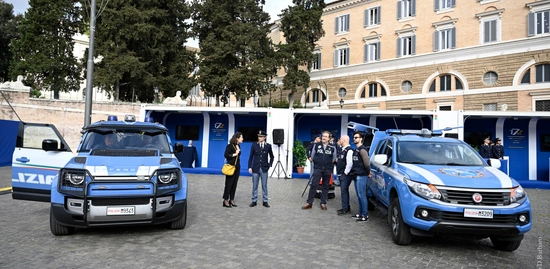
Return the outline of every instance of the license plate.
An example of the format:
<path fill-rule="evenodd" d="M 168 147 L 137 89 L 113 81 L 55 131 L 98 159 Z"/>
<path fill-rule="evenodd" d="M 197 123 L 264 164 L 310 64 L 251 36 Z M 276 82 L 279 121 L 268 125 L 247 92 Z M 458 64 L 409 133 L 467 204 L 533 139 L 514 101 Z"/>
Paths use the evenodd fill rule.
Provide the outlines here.
<path fill-rule="evenodd" d="M 107 215 L 134 215 L 135 213 L 135 207 L 107 207 Z"/>
<path fill-rule="evenodd" d="M 469 209 L 464 209 L 464 217 L 475 218 L 483 218 L 492 219 L 493 217 L 493 210 L 487 210 Z"/>

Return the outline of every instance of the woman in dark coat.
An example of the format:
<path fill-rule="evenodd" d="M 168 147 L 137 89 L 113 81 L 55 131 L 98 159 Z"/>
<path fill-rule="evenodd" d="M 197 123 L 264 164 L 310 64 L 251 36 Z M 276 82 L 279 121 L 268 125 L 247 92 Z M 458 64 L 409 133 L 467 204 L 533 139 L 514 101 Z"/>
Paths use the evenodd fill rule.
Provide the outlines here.
<path fill-rule="evenodd" d="M 226 175 L 224 192 L 223 195 L 223 207 L 237 207 L 237 204 L 235 202 L 235 196 L 237 185 L 238 180 L 240 175 L 240 158 L 241 152 L 240 145 L 243 141 L 243 136 L 241 132 L 236 132 L 232 137 L 229 142 L 225 149 L 224 156 L 229 164 L 235 165 L 235 173 L 231 176 Z"/>

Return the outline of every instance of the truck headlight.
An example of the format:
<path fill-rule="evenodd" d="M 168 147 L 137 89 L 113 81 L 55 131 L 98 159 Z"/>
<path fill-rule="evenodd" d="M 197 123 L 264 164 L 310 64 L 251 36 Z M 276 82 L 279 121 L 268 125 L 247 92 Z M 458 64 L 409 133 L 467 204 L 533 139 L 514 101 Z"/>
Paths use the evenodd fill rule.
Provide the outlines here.
<path fill-rule="evenodd" d="M 517 186 L 519 187 L 512 188 L 510 194 L 510 201 L 511 203 L 518 202 L 525 198 L 526 196 L 526 194 L 524 190 L 521 186 Z"/>
<path fill-rule="evenodd" d="M 172 182 L 173 181 L 177 180 L 178 176 L 176 171 L 162 171 L 157 173 L 157 177 L 159 182 L 163 184 L 168 184 Z"/>
<path fill-rule="evenodd" d="M 434 185 L 430 184 L 424 184 L 416 182 L 413 181 L 408 179 L 404 179 L 404 181 L 414 193 L 424 198 L 429 199 L 438 199 L 442 198 L 440 193 Z"/>

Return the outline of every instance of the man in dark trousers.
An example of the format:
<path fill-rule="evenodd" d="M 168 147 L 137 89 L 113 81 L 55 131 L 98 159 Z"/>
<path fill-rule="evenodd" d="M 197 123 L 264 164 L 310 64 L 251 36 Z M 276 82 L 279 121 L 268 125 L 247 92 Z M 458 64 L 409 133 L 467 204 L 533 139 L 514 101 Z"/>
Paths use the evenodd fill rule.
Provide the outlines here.
<path fill-rule="evenodd" d="M 258 188 L 259 178 L 261 178 L 262 186 L 262 196 L 263 206 L 269 208 L 267 183 L 268 171 L 272 164 L 274 160 L 274 156 L 271 144 L 265 142 L 266 133 L 260 130 L 257 135 L 258 135 L 258 142 L 252 144 L 249 157 L 248 164 L 248 172 L 252 174 L 253 185 L 252 192 L 252 202 L 249 207 L 253 207 L 257 205 L 258 195 Z"/>
<path fill-rule="evenodd" d="M 350 146 L 350 140 L 348 135 L 344 135 L 340 138 L 339 142 L 341 146 L 341 151 L 338 155 L 337 165 L 337 170 L 338 176 L 340 180 L 341 196 L 341 200 L 342 208 L 336 211 L 338 215 L 342 215 L 346 214 L 350 212 L 349 195 L 349 187 L 351 183 L 353 178 L 350 174 L 352 168 L 353 162 L 353 150 Z"/>
<path fill-rule="evenodd" d="M 334 163 L 336 160 L 336 147 L 329 145 L 330 133 L 326 131 L 322 133 L 321 139 L 321 143 L 315 143 L 312 148 L 311 154 L 311 158 L 314 165 L 313 178 L 312 176 L 311 184 L 306 204 L 301 208 L 305 210 L 312 208 L 313 200 L 322 177 L 323 182 L 322 186 L 321 201 L 320 206 L 322 210 L 327 210 L 326 204 L 328 197 L 328 192 L 330 177 L 333 172 Z"/>
<path fill-rule="evenodd" d="M 492 154 L 493 158 L 499 159 L 503 159 L 504 155 L 504 148 L 501 143 L 501 139 L 500 138 L 496 138 L 494 142 L 494 146 L 492 148 Z"/>
<path fill-rule="evenodd" d="M 491 142 L 489 137 L 488 137 L 484 139 L 484 144 L 481 145 L 479 149 L 479 154 L 484 158 L 493 158 L 492 149 L 491 145 L 490 147 L 490 142 Z"/>

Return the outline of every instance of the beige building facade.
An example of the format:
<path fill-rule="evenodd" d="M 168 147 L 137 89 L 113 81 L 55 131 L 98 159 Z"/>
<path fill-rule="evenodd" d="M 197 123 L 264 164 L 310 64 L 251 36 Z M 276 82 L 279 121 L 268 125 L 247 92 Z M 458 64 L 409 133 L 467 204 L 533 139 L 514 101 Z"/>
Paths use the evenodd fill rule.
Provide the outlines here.
<path fill-rule="evenodd" d="M 315 51 L 318 57 L 312 65 L 310 87 L 300 94 L 299 101 L 309 107 L 321 106 L 322 102 L 332 108 L 346 108 L 392 110 L 453 110 L 476 111 L 550 111 L 550 0 L 534 1 L 528 0 L 341 0 L 328 3 L 322 17 L 325 32 L 325 36 L 318 41 Z M 272 39 L 284 40 L 276 27 L 272 33 Z"/>

